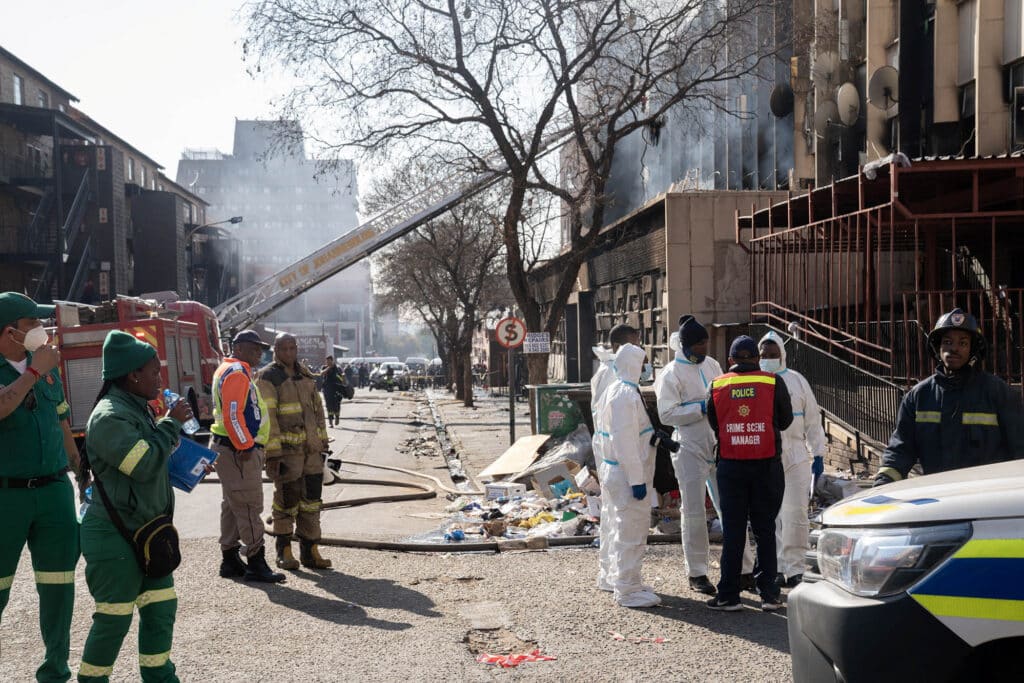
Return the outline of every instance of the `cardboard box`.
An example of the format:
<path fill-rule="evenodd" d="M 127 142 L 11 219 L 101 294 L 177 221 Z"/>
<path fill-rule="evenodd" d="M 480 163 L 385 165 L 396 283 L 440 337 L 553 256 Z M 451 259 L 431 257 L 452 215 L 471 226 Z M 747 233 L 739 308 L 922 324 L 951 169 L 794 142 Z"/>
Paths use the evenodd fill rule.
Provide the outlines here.
<path fill-rule="evenodd" d="M 600 494 L 600 485 L 597 479 L 588 468 L 583 468 L 573 477 L 578 488 L 588 495 L 593 494 Z"/>
<path fill-rule="evenodd" d="M 580 470 L 579 465 L 571 461 L 563 461 L 538 471 L 532 477 L 533 488 L 543 497 L 548 500 L 561 498 L 567 494 L 581 491 L 574 480 L 575 474 Z"/>
<path fill-rule="evenodd" d="M 512 498 L 518 496 L 524 496 L 526 493 L 526 488 L 523 484 L 507 482 L 498 482 L 494 483 L 489 483 L 485 485 L 485 495 L 487 500 L 493 500 L 501 498 Z"/>

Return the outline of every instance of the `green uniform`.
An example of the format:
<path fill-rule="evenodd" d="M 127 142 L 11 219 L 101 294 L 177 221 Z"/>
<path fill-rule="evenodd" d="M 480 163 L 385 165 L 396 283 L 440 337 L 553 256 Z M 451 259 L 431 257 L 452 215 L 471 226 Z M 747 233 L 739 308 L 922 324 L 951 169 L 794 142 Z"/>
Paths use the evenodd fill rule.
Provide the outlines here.
<path fill-rule="evenodd" d="M 139 568 L 131 548 L 111 521 L 98 491 L 82 523 L 81 542 L 86 564 L 86 580 L 96 604 L 92 627 L 86 642 L 78 681 L 108 681 L 123 640 L 129 629 L 135 607 L 139 608 L 139 663 L 142 681 L 178 681 L 170 655 L 177 600 L 172 576 L 156 579 L 146 578 Z M 125 392 L 115 386 L 96 406 L 88 421 L 86 443 L 90 465 L 127 528 L 133 531 L 160 514 L 173 514 L 174 499 L 169 480 L 168 459 L 178 441 L 181 424 L 168 416 L 155 422 L 143 398 Z"/>
<path fill-rule="evenodd" d="M 0 620 L 8 601 L 15 572 L 26 541 L 30 550 L 40 605 L 40 627 L 45 647 L 45 659 L 35 674 L 38 681 L 67 681 L 70 676 L 68 664 L 70 629 L 74 599 L 74 572 L 79 550 L 73 486 L 65 473 L 69 461 L 64 448 L 64 433 L 60 423 L 68 412 L 58 371 L 54 370 L 38 380 L 22 404 L 0 422 L 0 440 L 4 444 L 0 462 L 0 579 Z M 0 356 L 0 385 L 7 386 L 18 380 L 20 372 Z"/>

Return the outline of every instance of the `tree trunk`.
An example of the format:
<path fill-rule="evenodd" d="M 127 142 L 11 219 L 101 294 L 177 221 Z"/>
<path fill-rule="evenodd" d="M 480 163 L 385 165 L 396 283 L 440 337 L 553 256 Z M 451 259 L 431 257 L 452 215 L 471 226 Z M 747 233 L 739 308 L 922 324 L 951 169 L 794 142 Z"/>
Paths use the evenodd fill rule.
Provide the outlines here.
<path fill-rule="evenodd" d="M 548 384 L 548 366 L 549 354 L 533 353 L 526 356 L 529 379 L 530 383 L 536 385 Z"/>
<path fill-rule="evenodd" d="M 464 355 L 457 350 L 453 349 L 453 374 L 456 388 L 455 393 L 455 399 L 465 401 L 466 393 L 467 389 L 465 381 L 465 365 L 466 363 Z"/>
<path fill-rule="evenodd" d="M 474 407 L 472 363 L 471 352 L 467 351 L 463 357 L 463 382 L 465 387 L 463 401 L 464 407 Z"/>

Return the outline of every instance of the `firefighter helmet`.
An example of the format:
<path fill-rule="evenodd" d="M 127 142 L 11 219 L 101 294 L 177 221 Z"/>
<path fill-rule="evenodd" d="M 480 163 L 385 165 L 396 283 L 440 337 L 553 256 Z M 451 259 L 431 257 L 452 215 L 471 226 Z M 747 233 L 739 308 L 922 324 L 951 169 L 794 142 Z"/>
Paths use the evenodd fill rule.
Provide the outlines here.
<path fill-rule="evenodd" d="M 951 330 L 960 330 L 968 333 L 972 336 L 971 360 L 982 360 L 987 352 L 987 343 L 981 332 L 976 318 L 960 308 L 956 308 L 941 316 L 928 336 L 928 343 L 935 357 L 941 361 L 940 348 L 943 334 Z"/>

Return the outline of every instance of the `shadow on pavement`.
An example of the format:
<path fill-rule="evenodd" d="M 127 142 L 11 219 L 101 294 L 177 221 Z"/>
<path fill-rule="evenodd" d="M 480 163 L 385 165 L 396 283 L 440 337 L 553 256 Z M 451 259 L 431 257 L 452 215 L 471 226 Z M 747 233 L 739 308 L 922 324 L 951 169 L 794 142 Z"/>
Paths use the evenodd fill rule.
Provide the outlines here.
<path fill-rule="evenodd" d="M 383 620 L 370 617 L 366 611 L 359 605 L 342 600 L 331 600 L 301 591 L 283 584 L 252 583 L 253 587 L 266 593 L 271 602 L 337 625 L 365 626 L 388 631 L 401 631 L 413 628 L 411 624 L 404 622 Z"/>
<path fill-rule="evenodd" d="M 789 654 L 788 628 L 784 610 L 780 613 L 765 613 L 760 610 L 760 599 L 749 599 L 745 595 L 741 600 L 746 609 L 739 612 L 718 612 L 708 609 L 703 601 L 679 596 L 658 593 L 663 602 L 660 607 L 644 610 L 652 616 L 681 621 L 718 633 L 743 639 Z"/>

